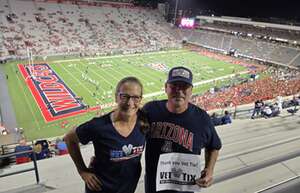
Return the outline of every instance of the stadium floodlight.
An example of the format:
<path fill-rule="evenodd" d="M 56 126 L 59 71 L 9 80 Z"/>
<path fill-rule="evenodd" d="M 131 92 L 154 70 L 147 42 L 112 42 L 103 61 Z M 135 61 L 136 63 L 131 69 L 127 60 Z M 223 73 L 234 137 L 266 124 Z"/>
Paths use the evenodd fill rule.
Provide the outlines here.
<path fill-rule="evenodd" d="M 176 23 L 177 12 L 178 6 L 178 0 L 176 0 L 175 10 L 174 17 L 174 26 Z"/>
<path fill-rule="evenodd" d="M 28 63 L 31 67 L 33 65 L 33 61 L 32 50 L 31 49 L 27 47 L 27 55 L 28 59 Z"/>

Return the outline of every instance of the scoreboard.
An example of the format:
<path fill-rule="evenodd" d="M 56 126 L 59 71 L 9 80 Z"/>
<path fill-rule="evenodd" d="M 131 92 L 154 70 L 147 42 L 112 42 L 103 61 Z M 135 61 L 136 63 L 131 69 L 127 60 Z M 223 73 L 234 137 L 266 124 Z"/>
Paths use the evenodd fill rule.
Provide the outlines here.
<path fill-rule="evenodd" d="M 182 18 L 180 23 L 180 27 L 187 28 L 193 28 L 195 24 L 195 19 L 193 18 Z"/>

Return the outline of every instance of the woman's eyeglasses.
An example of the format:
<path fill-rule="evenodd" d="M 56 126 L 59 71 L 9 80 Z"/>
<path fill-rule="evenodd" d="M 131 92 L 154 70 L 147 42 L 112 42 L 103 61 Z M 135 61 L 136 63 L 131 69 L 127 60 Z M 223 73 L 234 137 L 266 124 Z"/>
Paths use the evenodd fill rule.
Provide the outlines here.
<path fill-rule="evenodd" d="M 143 96 L 138 96 L 134 95 L 132 96 L 125 93 L 119 93 L 119 95 L 120 99 L 124 102 L 128 102 L 131 98 L 135 104 L 136 103 L 137 103 L 141 101 L 142 97 Z"/>

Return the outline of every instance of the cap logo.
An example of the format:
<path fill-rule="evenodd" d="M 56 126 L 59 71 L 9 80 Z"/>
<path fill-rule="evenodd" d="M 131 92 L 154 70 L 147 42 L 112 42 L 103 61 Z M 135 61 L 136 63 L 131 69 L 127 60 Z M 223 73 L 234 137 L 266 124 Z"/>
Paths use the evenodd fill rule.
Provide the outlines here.
<path fill-rule="evenodd" d="M 190 74 L 189 71 L 188 71 L 184 69 L 174 69 L 172 72 L 172 77 L 179 77 L 177 76 L 182 77 L 189 79 L 190 78 Z"/>

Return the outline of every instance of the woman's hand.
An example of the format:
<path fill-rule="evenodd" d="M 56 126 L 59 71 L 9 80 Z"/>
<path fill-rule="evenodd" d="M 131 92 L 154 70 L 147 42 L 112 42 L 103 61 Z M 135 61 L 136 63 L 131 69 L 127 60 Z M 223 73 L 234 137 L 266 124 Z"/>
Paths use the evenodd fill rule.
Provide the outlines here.
<path fill-rule="evenodd" d="M 79 172 L 79 173 L 81 177 L 84 181 L 89 189 L 93 191 L 101 191 L 102 188 L 101 187 L 103 184 L 102 183 L 94 173 L 87 171 L 83 171 Z"/>

